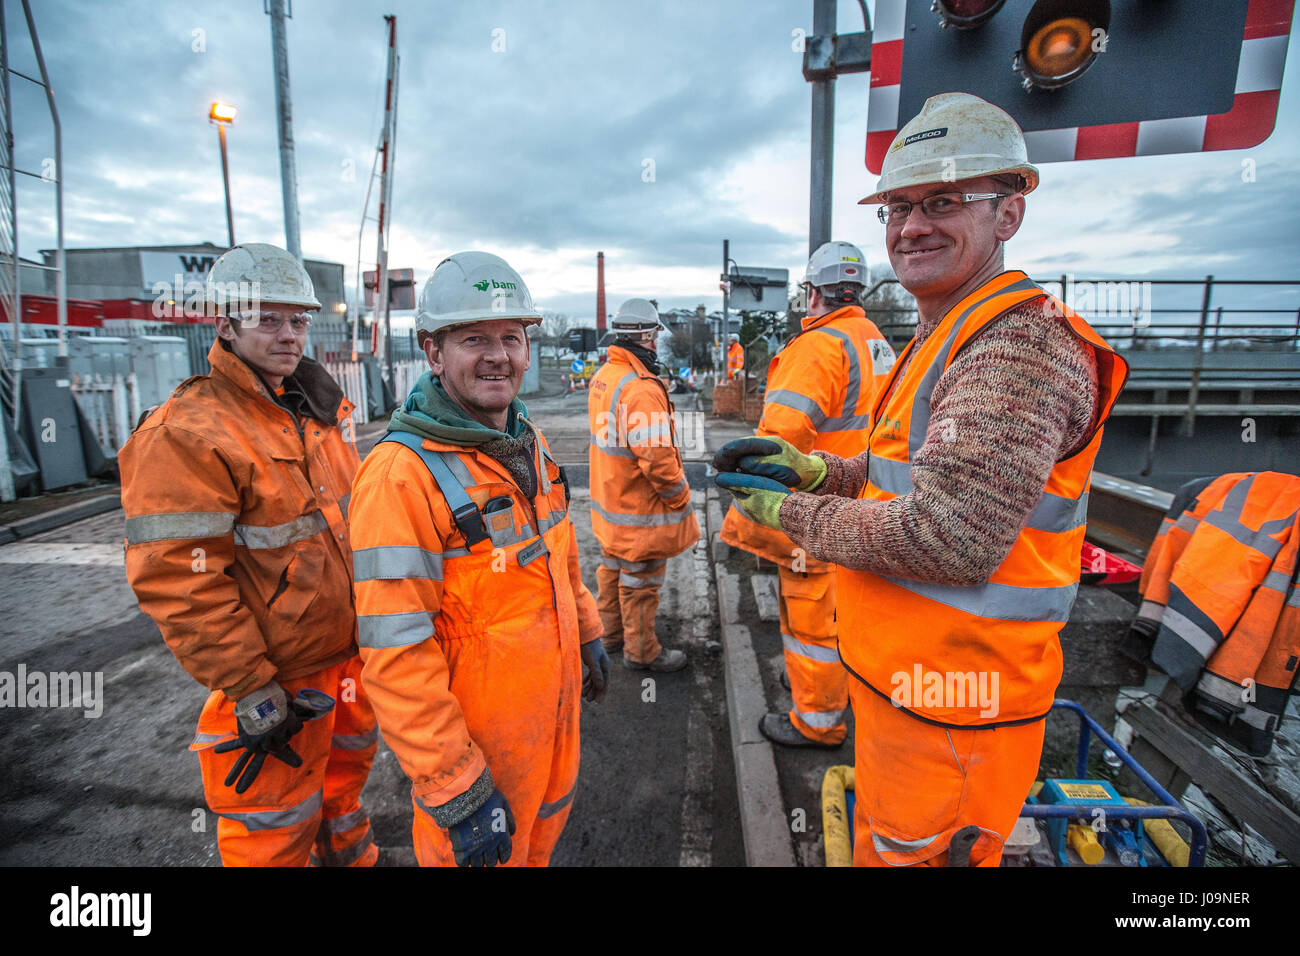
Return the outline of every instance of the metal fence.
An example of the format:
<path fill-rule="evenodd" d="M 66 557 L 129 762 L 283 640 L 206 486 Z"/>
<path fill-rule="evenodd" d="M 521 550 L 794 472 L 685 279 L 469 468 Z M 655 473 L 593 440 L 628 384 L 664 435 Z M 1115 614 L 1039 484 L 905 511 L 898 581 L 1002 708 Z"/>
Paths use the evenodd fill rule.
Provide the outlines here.
<path fill-rule="evenodd" d="M 115 375 L 110 379 L 106 376 L 96 375 L 85 377 L 74 375 L 71 382 L 71 390 L 78 405 L 88 421 L 104 453 L 111 458 L 116 456 L 119 449 L 125 445 L 142 412 L 137 380 L 134 372 L 125 376 Z"/>

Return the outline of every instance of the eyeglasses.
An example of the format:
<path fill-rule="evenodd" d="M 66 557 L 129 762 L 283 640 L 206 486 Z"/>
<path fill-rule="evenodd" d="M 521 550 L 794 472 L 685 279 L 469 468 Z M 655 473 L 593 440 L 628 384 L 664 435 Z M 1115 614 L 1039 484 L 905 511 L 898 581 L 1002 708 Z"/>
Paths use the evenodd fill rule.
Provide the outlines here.
<path fill-rule="evenodd" d="M 268 334 L 277 333 L 287 321 L 294 334 L 300 335 L 304 334 L 309 330 L 312 320 L 310 315 L 306 312 L 290 314 L 283 314 L 272 312 L 259 311 L 255 312 L 230 315 L 231 320 L 243 323 L 256 323 L 255 327 L 260 331 Z"/>
<path fill-rule="evenodd" d="M 963 193 L 954 192 L 931 195 L 917 203 L 898 201 L 883 204 L 876 213 L 882 224 L 902 224 L 908 219 L 915 205 L 919 205 L 928 218 L 935 219 L 946 217 L 956 213 L 967 203 L 1001 198 L 1012 194 L 992 193 Z"/>

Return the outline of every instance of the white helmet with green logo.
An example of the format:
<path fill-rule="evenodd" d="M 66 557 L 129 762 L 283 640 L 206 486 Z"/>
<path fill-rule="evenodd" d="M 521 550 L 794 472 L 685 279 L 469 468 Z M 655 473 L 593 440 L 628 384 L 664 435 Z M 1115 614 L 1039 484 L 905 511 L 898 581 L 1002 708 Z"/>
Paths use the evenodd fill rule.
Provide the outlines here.
<path fill-rule="evenodd" d="M 416 324 L 417 333 L 433 333 L 458 325 L 501 319 L 517 319 L 529 325 L 542 323 L 542 316 L 534 308 L 531 296 L 521 276 L 500 257 L 485 252 L 469 251 L 455 254 L 443 260 L 425 283 L 419 297 Z"/>
<path fill-rule="evenodd" d="M 862 286 L 866 285 L 866 257 L 859 248 L 850 243 L 842 241 L 829 241 L 821 245 L 808 260 L 803 282 L 819 288 L 848 283 L 855 283 Z"/>

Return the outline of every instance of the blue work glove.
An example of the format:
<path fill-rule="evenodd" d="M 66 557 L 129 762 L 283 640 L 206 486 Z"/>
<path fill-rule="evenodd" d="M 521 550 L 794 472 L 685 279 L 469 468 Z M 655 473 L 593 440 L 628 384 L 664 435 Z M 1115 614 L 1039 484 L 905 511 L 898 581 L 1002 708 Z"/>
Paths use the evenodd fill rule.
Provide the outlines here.
<path fill-rule="evenodd" d="M 510 859 L 512 848 L 511 836 L 516 832 L 516 824 L 506 798 L 499 789 L 495 789 L 486 801 L 465 819 L 449 827 L 448 831 L 457 867 L 494 866 L 499 862 L 504 863 Z"/>
<path fill-rule="evenodd" d="M 610 659 L 601 639 L 597 638 L 580 646 L 582 661 L 587 670 L 582 686 L 582 695 L 585 700 L 599 703 L 605 695 L 610 672 Z"/>
<path fill-rule="evenodd" d="M 820 457 L 801 453 L 788 442 L 777 436 L 754 436 L 728 442 L 715 454 L 714 467 L 719 472 L 739 472 L 770 478 L 798 491 L 810 491 L 821 483 L 826 473 L 826 464 Z"/>
<path fill-rule="evenodd" d="M 291 703 L 283 688 L 274 680 L 239 700 L 234 709 L 237 720 L 237 738 L 217 744 L 213 749 L 216 754 L 244 749 L 223 782 L 226 787 L 234 786 L 236 793 L 243 794 L 256 779 L 268 755 L 274 756 L 291 767 L 301 767 L 303 760 L 289 745 L 289 740 L 302 729 L 304 722 L 329 712 L 334 706 L 333 698 L 318 690 L 302 689 Z"/>
<path fill-rule="evenodd" d="M 723 472 L 715 477 L 715 483 L 732 494 L 740 508 L 752 519 L 762 525 L 781 530 L 779 512 L 781 505 L 791 492 L 791 488 L 770 478 L 743 473 Z"/>

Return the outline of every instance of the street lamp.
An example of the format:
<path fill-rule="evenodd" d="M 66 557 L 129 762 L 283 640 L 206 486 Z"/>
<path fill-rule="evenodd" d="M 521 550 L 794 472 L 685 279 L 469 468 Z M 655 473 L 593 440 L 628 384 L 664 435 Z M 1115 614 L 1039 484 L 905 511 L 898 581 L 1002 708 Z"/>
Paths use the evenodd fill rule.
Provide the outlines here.
<path fill-rule="evenodd" d="M 208 119 L 218 127 L 224 188 L 225 192 L 225 202 L 229 245 L 232 249 L 235 244 L 228 167 L 226 139 L 226 126 L 234 121 L 237 111 L 233 105 L 217 102 L 212 102 Z"/>

